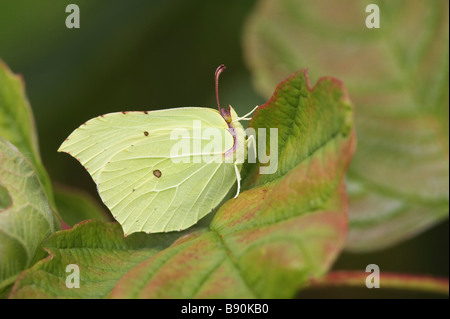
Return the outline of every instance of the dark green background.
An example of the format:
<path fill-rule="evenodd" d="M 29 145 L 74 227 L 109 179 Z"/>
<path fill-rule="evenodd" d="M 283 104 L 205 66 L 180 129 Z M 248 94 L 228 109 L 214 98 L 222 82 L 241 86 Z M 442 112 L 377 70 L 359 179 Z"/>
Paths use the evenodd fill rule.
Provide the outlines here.
<path fill-rule="evenodd" d="M 240 115 L 265 101 L 252 89 L 250 72 L 244 64 L 241 41 L 243 24 L 255 1 L 218 1 L 196 0 L 191 1 L 85 0 L 70 1 L 52 0 L 17 0 L 0 2 L 0 56 L 14 72 L 22 74 L 25 80 L 27 93 L 35 116 L 43 161 L 52 179 L 57 182 L 83 188 L 98 198 L 94 183 L 81 165 L 68 155 L 55 152 L 60 144 L 74 129 L 87 120 L 101 114 L 118 111 L 147 110 L 183 106 L 215 106 L 213 74 L 219 64 L 224 63 L 228 68 L 221 78 L 220 93 L 222 104 L 232 104 Z M 357 255 L 345 253 L 337 261 L 335 269 L 364 270 L 367 264 L 374 263 L 379 265 L 382 272 L 388 271 L 449 276 L 449 223 L 445 222 L 421 235 L 394 247 L 377 252 Z M 81 12 L 81 29 L 66 29 L 66 5 L 70 3 L 78 4 Z M 339 296 L 339 291 L 329 296 Z"/>

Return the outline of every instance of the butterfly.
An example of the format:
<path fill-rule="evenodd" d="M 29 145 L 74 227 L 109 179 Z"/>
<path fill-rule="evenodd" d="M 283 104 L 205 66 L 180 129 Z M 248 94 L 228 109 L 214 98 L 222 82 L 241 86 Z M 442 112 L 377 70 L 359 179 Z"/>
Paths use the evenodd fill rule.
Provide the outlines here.
<path fill-rule="evenodd" d="M 237 181 L 237 197 L 240 192 L 240 171 L 247 155 L 247 143 L 254 142 L 253 136 L 248 137 L 239 121 L 248 120 L 257 107 L 243 117 L 239 117 L 231 106 L 222 109 L 219 102 L 218 85 L 219 76 L 227 68 L 220 64 L 215 73 L 215 89 L 218 109 L 199 107 L 184 107 L 153 111 L 128 111 L 105 114 L 89 120 L 78 128 L 63 142 L 58 151 L 67 153 L 77 159 L 87 170 L 96 184 L 99 195 L 114 217 L 121 225 L 125 235 L 137 232 L 153 233 L 183 230 L 195 224 L 203 217 L 212 211 L 224 198 Z"/>

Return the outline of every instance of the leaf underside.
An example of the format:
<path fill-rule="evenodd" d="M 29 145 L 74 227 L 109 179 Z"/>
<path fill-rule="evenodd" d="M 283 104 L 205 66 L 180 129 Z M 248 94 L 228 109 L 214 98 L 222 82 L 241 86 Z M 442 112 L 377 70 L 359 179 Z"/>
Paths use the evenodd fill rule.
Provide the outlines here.
<path fill-rule="evenodd" d="M 0 194 L 0 247 L 0 293 L 12 284 L 22 270 L 30 267 L 45 255 L 40 246 L 43 240 L 56 231 L 59 224 L 54 218 L 43 188 L 30 162 L 8 141 L 0 136 Z"/>

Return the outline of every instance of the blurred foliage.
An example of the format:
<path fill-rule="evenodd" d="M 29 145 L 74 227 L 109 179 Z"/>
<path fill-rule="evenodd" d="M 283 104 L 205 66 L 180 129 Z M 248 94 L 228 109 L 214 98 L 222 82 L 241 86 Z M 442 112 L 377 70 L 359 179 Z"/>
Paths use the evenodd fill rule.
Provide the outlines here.
<path fill-rule="evenodd" d="M 114 221 L 110 213 L 106 212 L 106 208 L 102 206 L 89 194 L 82 190 L 73 188 L 63 185 L 56 185 L 54 189 L 55 199 L 61 217 L 68 227 L 72 227 L 78 223 L 90 219 L 95 219 L 101 221 L 110 222 Z"/>
<path fill-rule="evenodd" d="M 26 96 L 24 86 L 25 86 L 23 78 L 17 75 L 13 74 L 6 64 L 0 58 L 0 136 L 6 139 L 18 149 L 32 164 L 35 169 L 40 181 L 44 187 L 44 189 L 55 214 L 53 194 L 50 179 L 41 161 L 37 139 L 35 124 L 31 108 Z"/>
<path fill-rule="evenodd" d="M 361 252 L 385 248 L 411 237 L 448 218 L 449 208 L 448 109 L 448 1 L 436 0 L 425 2 L 418 0 L 377 1 L 380 12 L 381 27 L 377 29 L 367 29 L 364 22 L 367 15 L 365 9 L 371 0 L 338 2 L 331 0 L 323 0 L 312 3 L 305 0 L 260 0 L 248 21 L 244 34 L 244 50 L 247 62 L 252 71 L 256 87 L 266 96 L 272 95 L 272 86 L 299 68 L 306 66 L 311 69 L 312 79 L 325 75 L 335 76 L 345 83 L 355 107 L 355 120 L 358 139 L 358 146 L 348 173 L 347 185 L 350 201 L 349 218 L 350 231 L 346 246 L 348 250 Z M 409 34 L 415 34 L 414 42 L 410 40 Z"/>

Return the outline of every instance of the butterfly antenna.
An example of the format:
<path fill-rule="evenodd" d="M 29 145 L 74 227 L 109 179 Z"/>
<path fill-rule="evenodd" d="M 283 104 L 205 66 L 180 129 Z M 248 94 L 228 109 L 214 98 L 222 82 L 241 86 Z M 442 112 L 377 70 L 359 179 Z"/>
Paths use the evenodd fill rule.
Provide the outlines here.
<path fill-rule="evenodd" d="M 217 104 L 219 111 L 220 113 L 221 111 L 220 103 L 219 101 L 218 84 L 220 74 L 226 69 L 226 66 L 222 64 L 220 65 L 219 65 L 215 72 L 215 84 L 216 98 Z"/>

